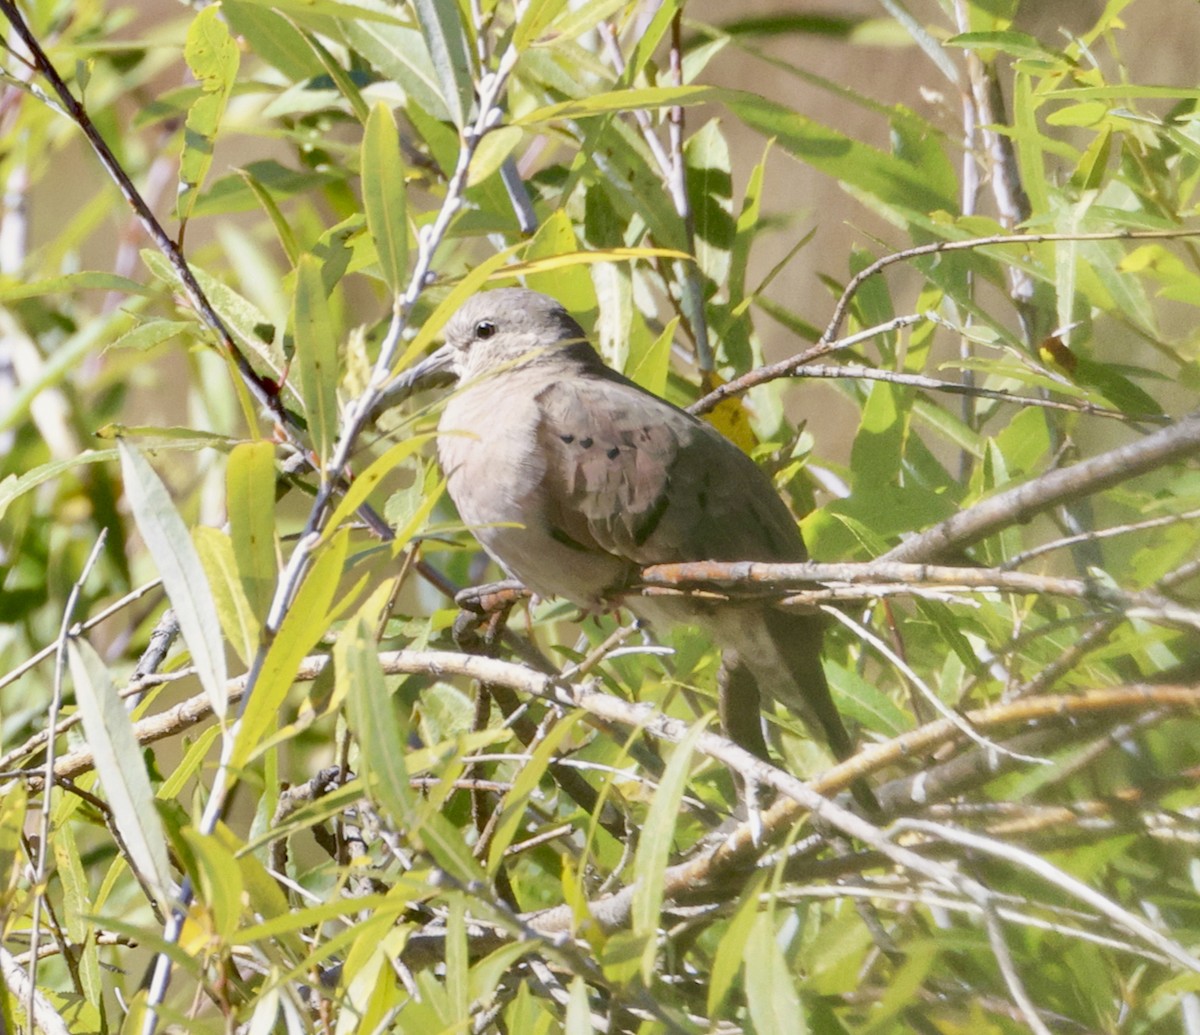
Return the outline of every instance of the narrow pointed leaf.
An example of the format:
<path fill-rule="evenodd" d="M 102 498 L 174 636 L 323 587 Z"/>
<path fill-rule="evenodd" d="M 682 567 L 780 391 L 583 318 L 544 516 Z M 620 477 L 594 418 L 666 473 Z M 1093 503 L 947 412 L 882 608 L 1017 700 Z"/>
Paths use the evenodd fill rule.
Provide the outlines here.
<path fill-rule="evenodd" d="M 161 480 L 141 454 L 123 440 L 118 441 L 126 495 L 138 527 L 159 572 L 202 686 L 206 692 L 218 717 L 225 716 L 227 669 L 217 610 L 202 564 L 184 523 Z"/>
<path fill-rule="evenodd" d="M 696 742 L 706 726 L 701 722 L 693 725 L 687 735 L 675 748 L 648 812 L 638 845 L 634 867 L 637 882 L 634 893 L 631 919 L 634 933 L 647 936 L 647 947 L 643 962 L 643 975 L 649 981 L 654 966 L 656 942 L 654 936 L 658 929 L 663 897 L 663 878 L 675 836 L 675 828 Z"/>
<path fill-rule="evenodd" d="M 465 126 L 473 104 L 474 88 L 466 39 L 458 5 L 450 0 L 414 0 L 418 21 L 440 83 L 442 96 L 451 114 L 452 120 L 460 129 Z"/>
<path fill-rule="evenodd" d="M 399 136 L 392 113 L 386 105 L 379 103 L 372 110 L 367 122 L 362 148 L 361 161 L 363 198 L 368 228 L 376 247 L 382 274 L 394 296 L 402 290 L 406 279 L 408 235 L 406 220 L 405 174 Z"/>
<path fill-rule="evenodd" d="M 323 465 L 329 458 L 336 438 L 338 422 L 337 401 L 338 368 L 336 342 L 321 272 L 321 264 L 313 255 L 302 256 L 297 270 L 296 292 L 293 310 L 293 325 L 300 376 L 300 385 L 314 446 Z"/>
<path fill-rule="evenodd" d="M 128 712 L 119 697 L 102 660 L 85 640 L 72 640 L 69 645 L 69 663 L 85 734 L 95 761 L 95 767 L 131 863 L 157 897 L 160 908 L 167 908 L 172 896 L 172 883 L 164 830 L 154 803 L 154 794 Z"/>
<path fill-rule="evenodd" d="M 342 575 L 349 542 L 348 532 L 344 530 L 322 549 L 291 604 L 269 649 L 250 698 L 246 701 L 238 728 L 231 764 L 235 769 L 243 765 L 270 731 L 302 660 L 322 636 L 328 625 L 331 607 Z"/>
<path fill-rule="evenodd" d="M 277 559 L 275 537 L 275 446 L 269 442 L 240 443 L 230 455 L 226 472 L 227 511 L 234 555 L 241 584 L 252 613 L 260 622 L 266 617 L 274 591 L 277 574 Z"/>

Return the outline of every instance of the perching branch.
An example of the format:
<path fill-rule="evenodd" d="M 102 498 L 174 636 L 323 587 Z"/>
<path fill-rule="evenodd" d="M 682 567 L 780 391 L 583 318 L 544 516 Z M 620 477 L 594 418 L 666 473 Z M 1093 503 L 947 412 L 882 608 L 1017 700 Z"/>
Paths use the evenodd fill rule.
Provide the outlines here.
<path fill-rule="evenodd" d="M 710 593 L 714 589 L 726 590 L 731 599 L 748 595 L 779 595 L 782 604 L 810 606 L 834 600 L 867 600 L 882 596 L 919 595 L 927 588 L 937 589 L 940 596 L 957 593 L 992 592 L 1049 595 L 1084 600 L 1143 616 L 1158 616 L 1164 621 L 1200 629 L 1200 613 L 1154 592 L 1123 591 L 1098 582 L 1006 570 L 904 563 L 884 560 L 861 563 L 837 563 L 689 562 L 648 566 L 640 574 L 639 585 L 648 593 Z M 805 585 L 818 584 L 821 588 L 804 590 Z"/>

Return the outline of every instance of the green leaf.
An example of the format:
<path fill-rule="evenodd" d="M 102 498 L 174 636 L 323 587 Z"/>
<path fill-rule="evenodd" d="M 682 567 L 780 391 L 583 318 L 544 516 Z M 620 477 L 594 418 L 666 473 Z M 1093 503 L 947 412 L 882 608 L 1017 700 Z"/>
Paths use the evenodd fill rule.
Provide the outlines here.
<path fill-rule="evenodd" d="M 656 339 L 647 342 L 643 337 L 631 338 L 629 355 L 626 367 L 626 376 L 647 390 L 661 396 L 665 392 L 669 374 L 671 346 L 681 318 L 677 316 L 670 320 Z M 637 347 L 640 340 L 642 347 Z"/>
<path fill-rule="evenodd" d="M 1026 33 L 1014 30 L 997 31 L 971 32 L 958 34 L 945 40 L 942 45 L 980 51 L 989 54 L 997 51 L 1016 58 L 1028 58 L 1050 62 L 1058 66 L 1068 62 L 1062 53 L 1043 46 L 1036 38 Z"/>
<path fill-rule="evenodd" d="M 597 308 L 595 289 L 587 269 L 582 264 L 571 264 L 544 272 L 532 272 L 542 260 L 552 260 L 579 253 L 579 243 L 572 223 L 565 211 L 558 209 L 545 219 L 523 255 L 527 284 L 531 289 L 551 294 L 566 307 L 569 312 L 581 317 Z"/>
<path fill-rule="evenodd" d="M 444 0 L 413 0 L 419 25 L 440 83 L 442 97 L 454 123 L 461 129 L 466 125 L 474 99 L 474 86 L 466 36 L 458 4 Z"/>
<path fill-rule="evenodd" d="M 571 982 L 563 1027 L 564 1035 L 593 1035 L 596 1029 L 592 1022 L 590 1007 L 588 1002 L 587 987 L 582 976 L 576 975 Z"/>
<path fill-rule="evenodd" d="M 1070 177 L 1071 186 L 1081 192 L 1100 190 L 1106 181 L 1109 161 L 1111 154 L 1112 130 L 1106 125 L 1090 143 Z"/>
<path fill-rule="evenodd" d="M 675 838 L 675 830 L 697 740 L 705 730 L 705 722 L 696 722 L 675 748 L 654 796 L 639 838 L 634 865 L 635 886 L 631 914 L 632 932 L 647 939 L 642 962 L 643 979 L 649 984 L 655 967 L 656 941 L 663 899 L 663 879 Z"/>
<path fill-rule="evenodd" d="M 222 629 L 244 664 L 249 665 L 258 647 L 260 627 L 243 590 L 231 540 L 222 530 L 200 525 L 193 530 L 193 539 L 207 578 Z"/>
<path fill-rule="evenodd" d="M 321 75 L 323 68 L 304 35 L 287 17 L 261 4 L 247 0 L 223 0 L 221 8 L 233 32 L 245 39 L 250 52 L 279 69 L 291 81 L 303 81 Z"/>
<path fill-rule="evenodd" d="M 309 430 L 322 466 L 329 460 L 337 435 L 339 419 L 337 400 L 338 375 L 337 348 L 319 259 L 311 255 L 302 256 L 297 272 L 292 321 L 299 369 L 301 394 L 304 401 Z"/>
<path fill-rule="evenodd" d="M 851 468 L 855 487 L 880 487 L 894 482 L 899 473 L 908 430 L 912 390 L 889 383 L 876 381 L 871 384 L 851 453 Z"/>
<path fill-rule="evenodd" d="M 518 126 L 503 126 L 487 133 L 480 142 L 471 160 L 468 179 L 468 187 L 474 187 L 484 182 L 502 166 L 522 140 L 525 134 Z"/>
<path fill-rule="evenodd" d="M 361 122 L 365 122 L 369 116 L 369 109 L 354 79 L 342 66 L 339 60 L 321 42 L 315 35 L 309 40 L 326 73 L 336 86 L 341 94 L 347 101 L 356 118 Z"/>
<path fill-rule="evenodd" d="M 534 45 L 543 45 L 549 47 L 560 47 L 564 43 L 592 30 L 603 20 L 609 17 L 627 5 L 627 0 L 590 0 L 590 2 L 574 4 L 560 14 L 549 27 L 540 40 L 535 39 L 530 42 Z M 564 5 L 558 3 L 559 9 Z M 668 8 L 674 4 L 667 4 Z"/>
<path fill-rule="evenodd" d="M 491 874 L 497 873 L 503 860 L 503 856 L 521 824 L 527 817 L 531 798 L 537 789 L 540 781 L 562 746 L 563 741 L 576 725 L 574 716 L 568 715 L 562 719 L 540 740 L 529 761 L 523 764 L 516 779 L 504 796 L 498 820 L 494 821 L 495 832 L 489 847 L 488 870 Z"/>
<path fill-rule="evenodd" d="M 760 232 L 759 224 L 763 194 L 766 162 L 773 145 L 769 140 L 761 160 L 753 166 L 748 178 L 740 212 L 736 220 L 734 238 L 731 245 L 728 291 L 730 303 L 735 306 L 745 297 L 745 278 L 751 249 Z"/>
<path fill-rule="evenodd" d="M 556 18 L 566 5 L 566 0 L 530 0 L 521 15 L 513 34 L 512 45 L 519 51 L 523 51 L 538 41 L 546 27 Z"/>
<path fill-rule="evenodd" d="M 443 99 L 438 76 L 420 32 L 411 27 L 351 19 L 340 23 L 343 38 L 371 64 L 382 76 L 394 83 L 423 110 L 438 120 L 450 119 L 449 109 Z"/>
<path fill-rule="evenodd" d="M 134 735 L 131 721 L 101 658 L 84 639 L 71 639 L 68 644 L 70 668 L 85 735 L 93 756 L 96 770 L 108 800 L 114 824 L 119 831 L 130 863 L 140 875 L 164 912 L 170 908 L 173 887 L 164 831 L 140 748 Z"/>
<path fill-rule="evenodd" d="M 183 222 L 189 218 L 198 192 L 212 164 L 216 136 L 235 82 L 240 60 L 239 50 L 223 19 L 220 6 L 215 4 L 202 9 L 193 20 L 188 30 L 184 53 L 189 68 L 201 87 L 201 93 L 189 109 L 184 132 L 184 144 L 180 162 L 180 189 L 176 207 L 177 216 Z"/>
<path fill-rule="evenodd" d="M 216 835 L 204 835 L 192 828 L 185 828 L 181 833 L 191 855 L 192 869 L 199 893 L 198 899 L 211 917 L 213 935 L 224 943 L 231 942 L 241 924 L 243 886 L 240 869 L 234 854 Z"/>
<path fill-rule="evenodd" d="M 729 96 L 729 92 L 712 87 L 698 86 L 651 87 L 617 90 L 553 104 L 537 109 L 511 121 L 515 126 L 535 126 L 563 120 L 588 118 L 610 113 L 675 106 L 686 106 L 719 102 Z"/>
<path fill-rule="evenodd" d="M 731 263 L 731 252 L 737 228 L 732 213 L 732 176 L 729 149 L 717 119 L 712 119 L 689 139 L 684 149 L 688 192 L 693 215 L 696 265 L 718 291 L 728 280 Z"/>
<path fill-rule="evenodd" d="M 777 936 L 771 912 L 766 910 L 757 917 L 753 934 L 746 947 L 745 966 L 746 999 L 755 1032 L 759 1035 L 802 1035 L 809 1030 L 805 1011 L 799 998 L 790 969 L 778 945 Z"/>
<path fill-rule="evenodd" d="M 277 381 L 281 367 L 281 357 L 272 347 L 276 328 L 262 311 L 242 295 L 205 271 L 193 266 L 192 271 L 209 301 L 239 346 L 254 353 L 267 363 Z M 144 249 L 138 254 L 154 276 L 181 293 L 186 293 L 174 269 L 165 257 L 154 249 Z"/>
<path fill-rule="evenodd" d="M 293 231 L 274 198 L 264 183 L 247 168 L 237 170 L 243 182 L 250 190 L 270 219 L 280 243 L 289 261 L 294 265 L 299 258 L 300 250 Z"/>
<path fill-rule="evenodd" d="M 195 326 L 192 322 L 154 319 L 138 325 L 107 346 L 105 351 L 121 349 L 132 349 L 138 351 L 148 351 L 156 346 L 181 335 L 191 333 Z"/>
<path fill-rule="evenodd" d="M 95 925 L 92 919 L 95 906 L 72 824 L 55 820 L 53 830 L 52 847 L 55 865 L 55 874 L 62 886 L 62 906 L 67 934 L 79 949 L 78 970 L 86 999 L 96 1010 L 102 1010 L 104 1005 L 104 985 L 99 957 L 99 948 L 94 937 Z M 9 816 L 0 815 L 1 823 Z"/>
<path fill-rule="evenodd" d="M 277 559 L 275 535 L 275 446 L 269 442 L 240 443 L 230 454 L 226 472 L 226 502 L 230 533 L 238 576 L 251 612 L 260 622 L 266 618 L 274 593 L 277 576 Z"/>
<path fill-rule="evenodd" d="M 76 456 L 43 464 L 18 476 L 11 474 L 0 480 L 0 518 L 2 518 L 8 506 L 16 499 L 40 485 L 57 477 L 61 474 L 79 466 L 116 460 L 118 455 L 115 449 L 85 451 Z M 0 422 L 0 430 L 5 430 L 5 425 Z"/>
<path fill-rule="evenodd" d="M 250 696 L 245 702 L 237 728 L 230 764 L 235 770 L 244 765 L 271 730 L 301 662 L 325 632 L 329 621 L 330 609 L 342 575 L 349 543 L 349 530 L 342 529 L 320 551 L 291 603 L 269 648 Z"/>
<path fill-rule="evenodd" d="M 906 219 L 941 210 L 954 211 L 958 206 L 958 200 L 934 188 L 927 174 L 919 167 L 867 145 L 839 131 L 823 125 L 787 108 L 746 92 L 725 91 L 720 98 L 747 125 L 777 140 L 780 147 L 796 158 L 829 175 L 874 202 L 878 209 L 893 218 Z"/>
<path fill-rule="evenodd" d="M 876 683 L 866 680 L 853 669 L 840 666 L 834 661 L 826 660 L 824 664 L 829 678 L 832 695 L 839 712 L 852 719 L 863 728 L 884 737 L 895 737 L 913 728 L 912 718 L 907 712 L 897 706 L 887 694 L 880 692 Z"/>
<path fill-rule="evenodd" d="M 329 538 L 352 513 L 367 500 L 370 494 L 392 471 L 434 437 L 432 434 L 411 436 L 398 442 L 373 461 L 367 469 L 357 476 L 341 499 L 326 526 L 325 538 Z"/>
<path fill-rule="evenodd" d="M 68 294 L 77 291 L 92 289 L 108 291 L 131 295 L 147 295 L 151 293 L 144 285 L 125 277 L 101 271 L 82 271 L 76 273 L 40 280 L 8 283 L 0 286 L 0 302 L 12 302 L 27 298 Z"/>
<path fill-rule="evenodd" d="M 741 902 L 721 937 L 712 964 L 707 1003 L 707 1010 L 710 1017 L 715 1017 L 731 990 L 738 973 L 742 970 L 746 956 L 746 945 L 755 926 L 760 906 L 759 899 L 769 876 L 764 869 L 754 875 L 741 893 Z"/>
<path fill-rule="evenodd" d="M 408 229 L 407 225 L 405 172 L 399 137 L 392 113 L 383 103 L 374 106 L 367 121 L 361 154 L 362 192 L 368 228 L 375 245 L 384 279 L 394 296 L 403 292 L 407 274 Z"/>
<path fill-rule="evenodd" d="M 227 671 L 218 615 L 204 569 L 185 525 L 162 482 L 141 453 L 122 440 L 118 440 L 125 492 L 138 527 L 159 572 L 201 683 L 217 716 L 224 717 L 227 707 Z"/>
<path fill-rule="evenodd" d="M 397 826 L 410 827 L 415 816 L 413 799 L 402 746 L 408 743 L 408 732 L 398 719 L 398 711 L 387 689 L 378 659 L 374 633 L 383 607 L 387 604 L 391 586 L 385 585 L 365 602 L 355 617 L 341 630 L 333 649 L 337 694 L 347 701 L 350 726 L 359 743 L 358 774 Z"/>

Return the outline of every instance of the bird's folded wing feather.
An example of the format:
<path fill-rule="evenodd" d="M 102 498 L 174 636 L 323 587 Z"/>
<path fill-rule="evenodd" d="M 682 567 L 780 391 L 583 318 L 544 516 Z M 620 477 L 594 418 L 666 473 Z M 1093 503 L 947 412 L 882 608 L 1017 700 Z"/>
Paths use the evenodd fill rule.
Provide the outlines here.
<path fill-rule="evenodd" d="M 794 521 L 769 480 L 746 455 L 713 428 L 614 374 L 557 380 L 537 395 L 541 413 L 537 437 L 547 456 L 545 495 L 552 527 L 582 549 L 605 551 L 641 565 L 692 560 L 743 560 L 788 561 L 805 559 L 804 546 Z"/>

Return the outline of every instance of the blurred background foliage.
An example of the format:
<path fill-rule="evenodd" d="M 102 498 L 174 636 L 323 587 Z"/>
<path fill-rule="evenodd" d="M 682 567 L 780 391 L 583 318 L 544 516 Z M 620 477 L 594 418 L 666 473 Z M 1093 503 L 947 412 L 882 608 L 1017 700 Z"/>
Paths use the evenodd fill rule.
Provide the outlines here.
<path fill-rule="evenodd" d="M 407 402 L 353 437 L 352 466 L 364 497 L 398 534 L 386 545 L 350 518 L 323 536 L 291 601 L 270 612 L 320 481 L 299 459 L 326 463 L 390 333 L 428 345 L 468 270 L 553 293 L 583 321 L 609 363 L 678 404 L 813 345 L 872 331 L 711 411 L 711 418 L 773 472 L 818 561 L 865 561 L 987 497 L 1158 431 L 1198 409 L 1200 265 L 1193 238 L 1200 156 L 1194 65 L 1200 9 L 1188 2 L 817 4 L 323 0 L 146 6 L 33 0 L 16 6 L 121 166 L 182 248 L 235 346 L 293 422 L 287 432 L 254 401 L 224 348 L 10 30 L 0 93 L 0 673 L 0 911 L 6 1023 L 76 1031 L 140 1030 L 146 973 L 164 932 L 160 890 L 185 874 L 197 892 L 181 932 L 162 1024 L 190 1031 L 1023 1031 L 1199 1032 L 1197 868 L 1197 573 L 1200 473 L 1193 462 L 1150 462 L 942 560 L 1088 581 L 1108 598 L 944 590 L 844 604 L 828 635 L 827 673 L 862 744 L 886 743 L 951 711 L 1012 705 L 1006 725 L 984 731 L 1032 760 L 948 738 L 929 754 L 898 751 L 871 781 L 894 788 L 894 838 L 990 889 L 985 904 L 801 820 L 756 847 L 744 865 L 681 893 L 662 868 L 706 856 L 701 841 L 735 809 L 730 775 L 706 753 L 528 700 L 516 720 L 487 713 L 468 679 L 405 674 L 381 650 L 454 646 L 452 590 L 494 576 L 442 498 L 428 443 L 437 400 Z M 643 633 L 543 600 L 511 625 L 566 674 L 693 724 L 714 708 L 715 652 L 691 629 Z M 237 737 L 221 732 L 205 709 L 270 641 L 253 704 Z M 782 768 L 807 778 L 830 768 L 794 718 L 771 715 Z M 488 74 L 503 73 L 498 112 L 459 185 L 453 180 Z M 961 251 L 920 250 L 858 284 L 837 326 L 829 322 L 853 277 L 891 252 L 971 240 Z M 222 757 L 238 787 L 220 823 L 201 819 Z M 589 920 L 589 904 L 635 886 L 633 912 L 617 925 Z M 109 610 L 70 659 L 55 664 L 61 628 Z M 61 720 L 56 787 L 44 798 L 45 728 Z M 187 639 L 157 646 L 169 594 Z M 1117 703 L 1085 712 L 1080 693 L 1101 688 Z M 1020 707 L 1051 694 L 1063 719 Z M 1015 233 L 1053 236 L 1014 244 L 981 242 Z M 592 790 L 573 796 L 564 768 Z"/>

